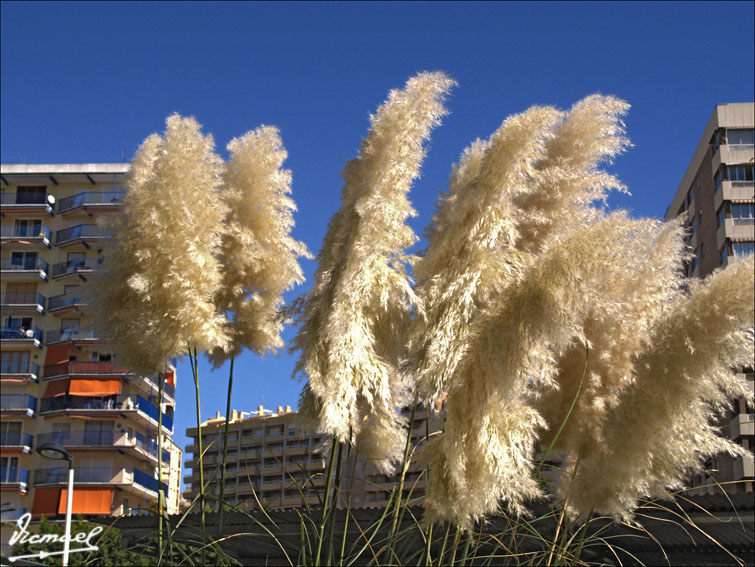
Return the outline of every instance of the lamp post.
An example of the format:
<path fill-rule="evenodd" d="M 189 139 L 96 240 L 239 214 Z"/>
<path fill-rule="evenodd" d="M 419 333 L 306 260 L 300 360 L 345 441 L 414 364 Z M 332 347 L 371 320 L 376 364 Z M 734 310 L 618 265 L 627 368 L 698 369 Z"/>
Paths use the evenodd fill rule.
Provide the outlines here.
<path fill-rule="evenodd" d="M 64 544 L 62 562 L 62 567 L 67 567 L 69 554 L 71 529 L 72 500 L 74 479 L 73 458 L 63 446 L 53 442 L 48 442 L 37 447 L 37 452 L 44 457 L 54 460 L 68 460 L 68 483 L 66 513 L 65 519 Z"/>

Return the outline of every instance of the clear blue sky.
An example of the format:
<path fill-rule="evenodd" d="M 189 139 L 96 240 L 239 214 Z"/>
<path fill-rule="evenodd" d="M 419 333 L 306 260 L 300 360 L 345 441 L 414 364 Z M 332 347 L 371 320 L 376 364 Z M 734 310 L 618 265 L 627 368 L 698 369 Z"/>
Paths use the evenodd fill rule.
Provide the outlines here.
<path fill-rule="evenodd" d="M 460 83 L 448 103 L 451 113 L 433 135 L 429 155 L 411 197 L 421 216 L 412 222 L 419 235 L 431 216 L 435 196 L 446 184 L 452 163 L 473 139 L 490 135 L 505 117 L 539 103 L 567 108 L 590 93 L 615 94 L 633 104 L 626 124 L 634 147 L 612 166 L 634 195 L 614 198 L 609 204 L 632 209 L 636 215 L 661 217 L 679 183 L 715 103 L 754 101 L 753 2 L 593 3 L 406 3 L 272 3 L 2 2 L 1 37 L 1 163 L 120 162 L 123 149 L 129 161 L 145 136 L 164 127 L 164 119 L 173 112 L 194 116 L 213 135 L 223 156 L 228 140 L 264 123 L 280 127 L 294 178 L 294 196 L 299 208 L 294 236 L 318 252 L 329 218 L 339 208 L 342 165 L 355 155 L 368 126 L 368 115 L 384 100 L 389 89 L 401 86 L 411 74 L 424 70 L 445 70 Z M 249 353 L 238 360 L 232 408 L 244 410 L 296 403 L 301 385 L 289 378 L 295 359 L 287 355 L 262 361 Z M 212 373 L 201 364 L 202 419 L 225 409 L 227 368 Z M 175 441 L 184 446 L 186 429 L 194 422 L 194 396 L 188 364 L 180 364 Z M 304 261 L 305 272 L 310 279 L 315 262 Z M 305 291 L 307 284 L 287 296 Z"/>

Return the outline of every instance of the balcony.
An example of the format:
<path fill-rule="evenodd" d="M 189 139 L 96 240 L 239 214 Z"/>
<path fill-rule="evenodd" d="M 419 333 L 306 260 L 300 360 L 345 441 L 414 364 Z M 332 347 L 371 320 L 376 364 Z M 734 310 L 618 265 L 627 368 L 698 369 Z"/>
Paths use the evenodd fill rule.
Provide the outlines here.
<path fill-rule="evenodd" d="M 0 241 L 4 244 L 27 245 L 42 245 L 50 248 L 51 231 L 47 226 L 21 225 L 7 226 L 0 227 Z"/>
<path fill-rule="evenodd" d="M 27 511 L 24 507 L 16 506 L 8 504 L 3 503 L 2 509 L 0 511 L 0 521 L 5 522 L 14 522 L 22 517 Z"/>
<path fill-rule="evenodd" d="M 748 414 L 739 414 L 730 421 L 728 431 L 725 428 L 723 432 L 735 440 L 745 436 L 751 436 L 755 435 L 755 414 L 752 413 Z"/>
<path fill-rule="evenodd" d="M 69 276 L 75 276 L 84 281 L 86 281 L 85 275 L 100 268 L 97 264 L 90 263 L 86 260 L 80 259 L 76 260 L 70 260 L 65 262 L 57 263 L 52 266 L 51 275 L 53 279 L 63 278 Z"/>
<path fill-rule="evenodd" d="M 747 218 L 742 219 L 726 218 L 717 229 L 717 244 L 720 249 L 723 245 L 726 238 L 734 240 L 751 240 L 755 239 L 755 220 Z"/>
<path fill-rule="evenodd" d="M 23 493 L 27 492 L 29 480 L 29 470 L 22 468 L 17 468 L 8 467 L 4 468 L 0 468 L 0 482 L 3 490 L 10 489 L 15 489 Z"/>
<path fill-rule="evenodd" d="M 100 415 L 111 413 L 115 414 L 134 413 L 143 416 L 156 425 L 158 421 L 159 410 L 140 395 L 126 394 L 121 394 L 103 397 L 77 396 L 66 395 L 41 399 L 40 414 L 47 414 L 61 412 L 73 412 L 85 415 L 90 414 Z M 173 418 L 163 413 L 162 418 L 162 427 L 170 432 L 173 428 Z"/>
<path fill-rule="evenodd" d="M 23 346 L 33 346 L 41 349 L 43 333 L 39 328 L 27 329 L 24 330 L 4 327 L 0 329 L 0 337 L 6 345 Z"/>
<path fill-rule="evenodd" d="M 29 379 L 37 382 L 40 375 L 40 369 L 39 365 L 28 360 L 18 359 L 7 359 L 2 361 L 0 368 L 0 379 L 4 380 L 21 381 Z"/>
<path fill-rule="evenodd" d="M 158 493 L 158 481 L 157 479 L 138 469 L 133 469 L 133 483 L 141 486 L 153 492 Z M 159 483 L 162 484 L 162 489 L 165 495 L 168 495 L 168 486 L 164 483 Z"/>
<path fill-rule="evenodd" d="M 44 366 L 44 377 L 48 378 L 66 375 L 73 376 L 85 376 L 89 375 L 102 376 L 112 375 L 115 376 L 123 376 L 130 373 L 129 370 L 115 367 L 113 362 L 85 361 L 71 361 L 49 365 Z"/>
<path fill-rule="evenodd" d="M 28 256 L 8 257 L 0 259 L 0 271 L 5 279 L 34 281 L 37 277 L 46 281 L 48 277 L 49 264 L 45 260 L 34 255 L 26 255 Z"/>
<path fill-rule="evenodd" d="M 147 384 L 147 386 L 157 394 L 159 387 L 159 381 L 158 377 L 154 376 L 141 376 L 142 380 Z M 163 394 L 166 395 L 175 401 L 175 387 L 171 385 L 165 381 L 163 381 Z"/>
<path fill-rule="evenodd" d="M 15 450 L 19 452 L 30 453 L 33 446 L 33 437 L 31 434 L 22 432 L 2 432 L 0 435 L 0 446 L 3 452 L 11 452 Z"/>
<path fill-rule="evenodd" d="M 93 216 L 93 214 L 114 213 L 120 212 L 122 200 L 126 192 L 122 190 L 115 190 L 111 191 L 87 192 L 78 193 L 72 196 L 61 199 L 58 204 L 57 209 L 58 213 L 64 216 L 75 216 L 81 214 Z"/>
<path fill-rule="evenodd" d="M 37 407 L 37 398 L 28 394 L 0 394 L 0 410 L 4 413 L 24 413 L 29 416 L 33 416 Z"/>
<path fill-rule="evenodd" d="M 51 297 L 48 299 L 48 309 L 50 312 L 71 311 L 80 311 L 86 304 L 82 296 L 67 294 L 63 294 Z"/>
<path fill-rule="evenodd" d="M 68 246 L 77 244 L 81 244 L 88 249 L 91 243 L 101 241 L 109 237 L 98 224 L 81 224 L 62 230 L 56 232 L 55 246 Z"/>
<path fill-rule="evenodd" d="M 720 189 L 715 192 L 714 197 L 714 209 L 718 210 L 724 200 L 750 200 L 755 198 L 755 182 L 751 181 L 736 181 L 722 180 Z"/>
<path fill-rule="evenodd" d="M 32 213 L 46 213 L 54 217 L 54 212 L 51 203 L 54 203 L 54 197 L 45 192 L 13 193 L 2 191 L 0 194 L 0 211 L 3 215 L 7 214 Z"/>
<path fill-rule="evenodd" d="M 125 475 L 125 470 L 111 467 L 81 467 L 75 466 L 75 486 L 83 484 L 128 484 Z M 34 486 L 46 484 L 67 484 L 68 480 L 68 466 L 42 469 L 36 469 L 34 472 Z"/>
<path fill-rule="evenodd" d="M 113 431 L 86 431 L 81 430 L 77 431 L 63 431 L 40 434 L 36 437 L 39 445 L 50 442 L 57 443 L 65 447 L 75 448 L 86 448 L 107 447 L 113 449 L 115 435 Z"/>
<path fill-rule="evenodd" d="M 46 299 L 42 294 L 34 291 L 14 291 L 10 292 L 5 292 L 0 294 L 0 306 L 5 309 L 17 311 L 35 311 L 41 314 L 45 312 Z"/>
<path fill-rule="evenodd" d="M 134 445 L 153 457 L 157 458 L 158 451 L 157 442 L 153 439 L 149 438 L 139 432 L 135 433 Z M 170 463 L 170 451 L 163 448 L 161 458 L 163 462 L 169 465 Z"/>
<path fill-rule="evenodd" d="M 71 327 L 71 328 L 56 330 L 47 332 L 47 337 L 46 344 L 49 345 L 64 342 L 84 342 L 90 344 L 99 342 L 102 340 L 93 329 L 81 329 L 77 327 Z"/>

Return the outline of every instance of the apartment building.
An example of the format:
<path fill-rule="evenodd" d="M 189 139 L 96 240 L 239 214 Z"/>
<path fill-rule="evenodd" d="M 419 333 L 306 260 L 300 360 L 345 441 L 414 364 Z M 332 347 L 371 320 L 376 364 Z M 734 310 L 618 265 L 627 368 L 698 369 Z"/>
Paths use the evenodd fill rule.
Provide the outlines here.
<path fill-rule="evenodd" d="M 680 184 L 665 215 L 667 221 L 684 214 L 688 229 L 687 243 L 694 255 L 685 268 L 689 277 L 705 277 L 720 266 L 726 266 L 732 257 L 741 257 L 753 254 L 755 247 L 755 104 L 751 103 L 718 104 L 709 120 Z M 753 491 L 753 459 L 749 457 L 734 459 L 723 455 L 707 462 L 708 471 L 719 481 L 745 481 L 729 487 L 738 490 Z M 724 431 L 745 448 L 753 451 L 755 409 L 739 399 L 722 425 Z M 752 368 L 737 368 L 737 372 L 748 380 L 752 389 L 755 376 Z M 710 478 L 699 476 L 692 481 L 695 486 L 710 483 Z"/>
<path fill-rule="evenodd" d="M 259 407 L 254 413 L 232 411 L 230 420 L 224 498 L 229 504 L 255 507 L 258 501 L 272 508 L 298 507 L 303 505 L 303 496 L 309 506 L 318 504 L 317 493 L 323 494 L 328 465 L 330 438 L 320 433 L 300 427 L 295 420 L 297 415 L 289 406 L 277 408 L 276 412 Z M 399 479 L 398 475 L 385 475 L 370 462 L 356 454 L 356 464 L 353 455 L 347 460 L 345 454 L 342 468 L 343 480 L 337 507 L 380 507 L 386 505 Z M 207 493 L 218 497 L 220 488 L 225 418 L 218 413 L 215 417 L 201 424 L 204 459 L 204 475 Z M 193 499 L 197 494 L 199 481 L 197 427 L 187 429 L 186 435 L 194 440 L 185 450 L 193 455 L 185 465 L 193 471 L 185 477 L 187 499 Z M 439 431 L 442 419 L 438 414 L 429 413 L 422 409 L 415 413 L 412 434 L 412 449 L 430 432 Z M 417 501 L 425 495 L 425 476 L 420 467 L 413 464 L 406 473 L 403 497 Z"/>
<path fill-rule="evenodd" d="M 224 499 L 228 504 L 255 507 L 258 501 L 270 507 L 292 507 L 302 505 L 302 495 L 310 505 L 318 504 L 317 493 L 324 489 L 328 464 L 324 456 L 324 436 L 298 426 L 295 421 L 296 415 L 289 406 L 279 407 L 275 413 L 260 406 L 255 413 L 232 411 L 229 423 Z M 207 495 L 219 496 L 220 490 L 225 418 L 219 414 L 201 424 L 204 477 Z M 185 465 L 192 470 L 184 479 L 186 484 L 185 497 L 191 501 L 199 492 L 199 456 L 198 429 L 194 427 L 186 429 L 186 435 L 193 440 L 185 450 L 192 455 Z"/>
<path fill-rule="evenodd" d="M 125 515 L 156 507 L 158 458 L 162 464 L 168 511 L 175 514 L 179 509 L 182 451 L 172 440 L 176 379 L 175 366 L 169 365 L 161 376 L 141 376 L 121 367 L 110 352 L 107 337 L 99 337 L 92 327 L 93 314 L 79 290 L 103 262 L 103 244 L 107 237 L 97 220 L 120 212 L 127 164 L 87 164 L 31 165 L 1 165 L 0 203 L 2 256 L 0 261 L 2 322 L 0 420 L 0 487 L 3 520 L 14 520 L 25 512 L 54 518 L 65 513 L 68 462 L 46 459 L 35 451 L 43 443 L 56 442 L 71 454 L 75 471 L 73 515 Z M 158 449 L 157 435 L 160 411 L 162 415 L 163 448 Z M 159 378 L 164 380 L 163 398 L 158 400 Z"/>

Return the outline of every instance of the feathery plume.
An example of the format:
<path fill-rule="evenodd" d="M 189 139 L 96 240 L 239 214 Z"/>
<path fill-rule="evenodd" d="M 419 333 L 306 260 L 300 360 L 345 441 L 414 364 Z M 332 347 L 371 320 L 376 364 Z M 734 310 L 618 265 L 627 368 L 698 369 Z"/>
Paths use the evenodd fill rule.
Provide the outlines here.
<path fill-rule="evenodd" d="M 753 394 L 745 381 L 732 372 L 732 366 L 753 366 L 755 362 L 753 335 L 755 323 L 755 265 L 751 256 L 716 272 L 703 282 L 692 282 L 691 294 L 677 298 L 652 329 L 648 341 L 636 360 L 634 381 L 625 391 L 618 405 L 609 412 L 603 425 L 603 443 L 588 454 L 571 456 L 567 473 L 573 479 L 562 484 L 560 491 L 574 514 L 584 514 L 592 510 L 628 519 L 640 498 L 668 496 L 668 490 L 680 488 L 691 473 L 701 470 L 703 460 L 721 452 L 740 457 L 746 453 L 740 446 L 722 437 L 710 420 L 728 408 L 727 402 L 734 398 L 744 398 L 752 402 Z"/>
<path fill-rule="evenodd" d="M 141 373 L 152 373 L 163 369 L 166 358 L 185 354 L 188 345 L 201 349 L 225 348 L 227 341 L 223 317 L 216 312 L 213 300 L 221 280 L 216 256 L 225 210 L 216 193 L 221 180 L 222 162 L 214 152 L 213 137 L 203 135 L 196 120 L 173 114 L 167 118 L 164 138 L 154 134 L 146 139 L 132 162 L 127 181 L 122 215 L 113 222 L 113 237 L 106 249 L 103 267 L 89 288 L 94 306 L 95 324 L 102 336 L 113 339 L 112 345 L 120 363 Z"/>
<path fill-rule="evenodd" d="M 412 182 L 417 178 L 425 152 L 423 145 L 432 129 L 446 113 L 443 100 L 454 82 L 442 73 L 421 73 L 408 81 L 404 89 L 391 91 L 388 99 L 372 117 L 370 133 L 361 145 L 359 156 L 348 163 L 342 173 L 344 180 L 342 207 L 331 220 L 318 260 L 313 287 L 294 307 L 302 324 L 293 347 L 302 352 L 297 368 L 309 377 L 302 408 L 316 409 L 318 414 L 308 416 L 319 428 L 344 440 L 370 429 L 371 441 L 364 444 L 376 449 L 383 470 L 390 470 L 390 462 L 400 454 L 400 446 L 384 447 L 400 438 L 402 419 L 396 411 L 403 388 L 396 368 L 403 354 L 402 328 L 408 323 L 410 306 L 418 304 L 405 268 L 408 259 L 405 251 L 417 239 L 405 220 L 415 214 L 407 198 Z"/>
<path fill-rule="evenodd" d="M 262 126 L 240 137 L 234 139 L 226 146 L 232 156 L 226 165 L 221 196 L 228 210 L 219 258 L 222 268 L 222 281 L 215 298 L 218 311 L 229 314 L 226 332 L 231 339 L 228 349 L 216 348 L 210 357 L 215 367 L 247 348 L 260 355 L 284 347 L 280 334 L 284 323 L 278 315 L 283 302 L 282 293 L 305 280 L 297 257 L 311 257 L 305 245 L 289 236 L 294 224 L 293 214 L 297 207 L 291 198 L 291 171 L 281 167 L 287 156 L 277 128 L 269 126 Z"/>

